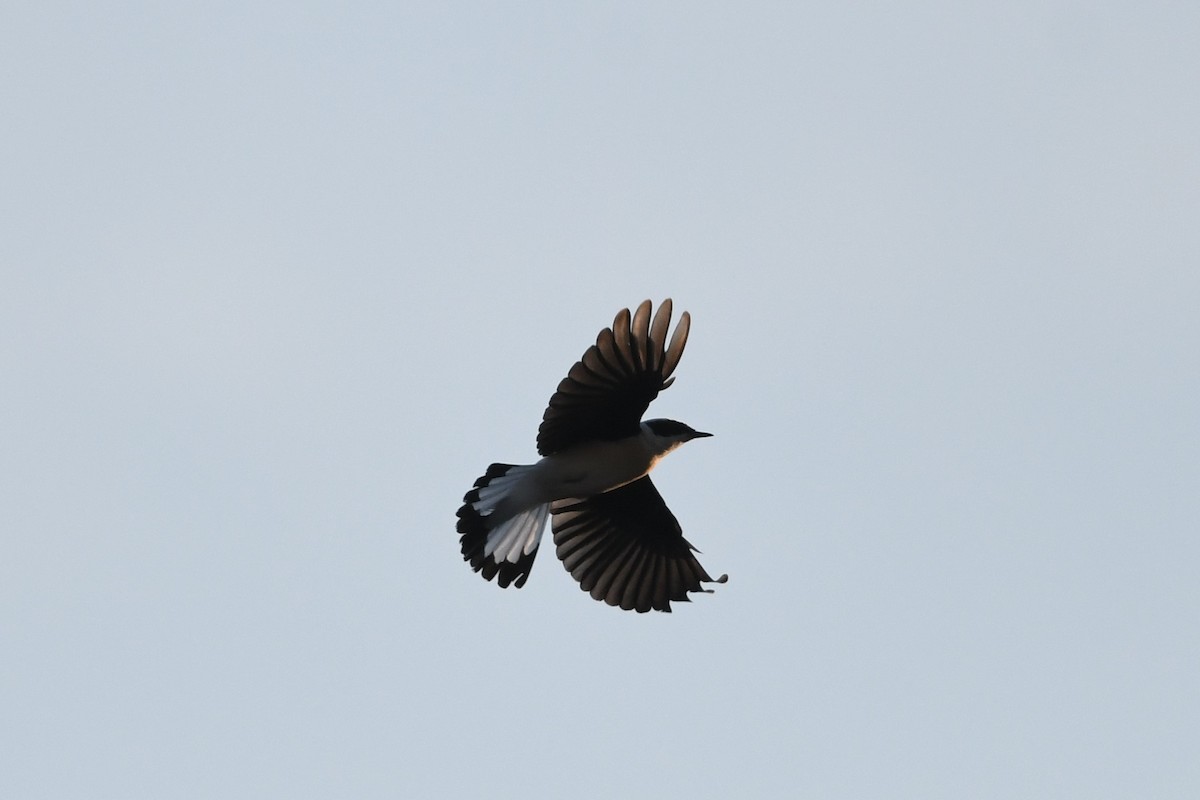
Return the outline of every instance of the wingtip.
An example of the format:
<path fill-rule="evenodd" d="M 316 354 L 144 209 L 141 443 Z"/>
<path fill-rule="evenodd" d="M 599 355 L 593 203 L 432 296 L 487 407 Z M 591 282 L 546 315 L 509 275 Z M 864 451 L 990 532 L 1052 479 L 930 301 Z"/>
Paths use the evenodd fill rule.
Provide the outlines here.
<path fill-rule="evenodd" d="M 702 580 L 702 583 L 724 584 L 728 582 L 728 574 L 723 574 L 717 579 Z M 698 591 L 708 594 L 714 594 L 716 590 L 712 589 L 700 588 Z"/>

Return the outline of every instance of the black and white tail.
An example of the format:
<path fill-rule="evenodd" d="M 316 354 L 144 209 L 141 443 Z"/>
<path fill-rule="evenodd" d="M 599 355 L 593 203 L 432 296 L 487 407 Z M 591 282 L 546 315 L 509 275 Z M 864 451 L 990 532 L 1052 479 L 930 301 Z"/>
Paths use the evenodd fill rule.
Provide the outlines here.
<path fill-rule="evenodd" d="M 527 579 L 549 516 L 549 503 L 514 511 L 503 506 L 521 480 L 532 467 L 506 464 L 492 464 L 487 471 L 464 496 L 464 504 L 457 513 L 462 555 L 474 570 L 490 581 L 498 576 L 497 582 L 502 588 L 512 584 L 519 589 Z"/>

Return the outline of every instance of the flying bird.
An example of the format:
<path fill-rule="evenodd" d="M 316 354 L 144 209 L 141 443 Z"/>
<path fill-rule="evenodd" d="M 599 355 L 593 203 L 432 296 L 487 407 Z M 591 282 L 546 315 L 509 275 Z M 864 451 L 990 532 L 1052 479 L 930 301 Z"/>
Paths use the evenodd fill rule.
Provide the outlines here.
<path fill-rule="evenodd" d="M 689 334 L 690 316 L 685 310 L 668 342 L 673 303 L 667 298 L 651 319 L 651 301 L 643 301 L 632 315 L 623 308 L 559 384 L 546 409 L 536 440 L 540 460 L 532 465 L 492 464 L 465 495 L 457 515 L 462 555 L 474 571 L 504 587 L 525 585 L 547 522 L 551 518 L 556 554 L 570 573 L 593 598 L 626 610 L 671 612 L 671 601 L 689 601 L 689 593 L 706 592 L 703 583 L 725 583 L 727 575 L 713 580 L 695 558 L 693 549 L 648 474 L 664 456 L 692 439 L 712 436 L 671 419 L 641 419 L 650 402 L 671 384 Z"/>

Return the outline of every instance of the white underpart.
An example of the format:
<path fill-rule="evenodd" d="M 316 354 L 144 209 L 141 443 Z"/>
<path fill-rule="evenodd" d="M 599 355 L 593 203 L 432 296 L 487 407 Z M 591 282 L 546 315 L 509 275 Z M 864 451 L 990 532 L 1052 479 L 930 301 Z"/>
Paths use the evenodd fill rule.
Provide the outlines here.
<path fill-rule="evenodd" d="M 496 563 L 506 562 L 516 563 L 524 555 L 530 554 L 537 548 L 549 517 L 549 504 L 541 504 L 522 512 L 502 523 L 488 533 L 484 549 L 485 555 L 491 556 Z"/>

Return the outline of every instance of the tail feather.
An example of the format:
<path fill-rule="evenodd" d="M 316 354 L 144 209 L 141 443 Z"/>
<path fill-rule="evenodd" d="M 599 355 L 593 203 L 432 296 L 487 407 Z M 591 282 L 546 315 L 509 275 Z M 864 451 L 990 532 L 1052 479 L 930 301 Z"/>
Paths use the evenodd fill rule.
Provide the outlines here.
<path fill-rule="evenodd" d="M 464 497 L 464 505 L 459 509 L 457 529 L 460 534 L 461 551 L 465 560 L 488 581 L 496 578 L 501 587 L 514 586 L 520 588 L 528 577 L 549 515 L 549 505 L 544 504 L 521 510 L 514 514 L 496 514 L 497 509 L 510 494 L 530 467 L 504 464 L 493 464 Z"/>

